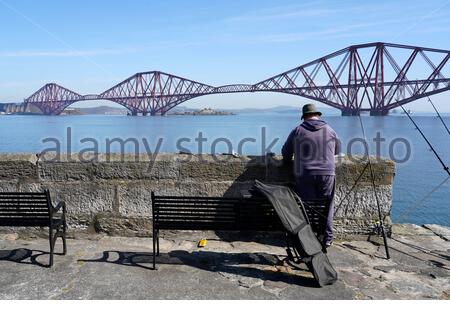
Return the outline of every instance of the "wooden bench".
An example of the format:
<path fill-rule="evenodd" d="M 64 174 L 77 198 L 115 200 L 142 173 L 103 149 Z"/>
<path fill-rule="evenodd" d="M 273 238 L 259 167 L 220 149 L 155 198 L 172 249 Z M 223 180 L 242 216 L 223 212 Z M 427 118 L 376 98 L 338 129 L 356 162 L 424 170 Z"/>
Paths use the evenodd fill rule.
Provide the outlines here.
<path fill-rule="evenodd" d="M 159 230 L 202 230 L 225 231 L 284 231 L 283 226 L 270 202 L 265 197 L 247 197 L 235 198 L 213 197 L 171 196 L 159 196 L 151 192 L 153 224 L 153 268 L 156 269 L 156 256 L 159 256 Z M 303 201 L 307 215 L 314 231 L 318 236 L 322 235 L 325 229 L 328 207 L 323 199 Z"/>
<path fill-rule="evenodd" d="M 52 203 L 49 191 L 46 190 L 41 193 L 0 193 L 0 226 L 15 227 L 49 227 L 50 254 L 49 263 L 50 268 L 53 264 L 53 259 L 55 243 L 58 237 L 61 237 L 63 242 L 63 255 L 67 253 L 66 242 L 66 232 L 67 228 L 66 221 L 66 206 L 64 202 L 59 202 L 55 208 Z"/>

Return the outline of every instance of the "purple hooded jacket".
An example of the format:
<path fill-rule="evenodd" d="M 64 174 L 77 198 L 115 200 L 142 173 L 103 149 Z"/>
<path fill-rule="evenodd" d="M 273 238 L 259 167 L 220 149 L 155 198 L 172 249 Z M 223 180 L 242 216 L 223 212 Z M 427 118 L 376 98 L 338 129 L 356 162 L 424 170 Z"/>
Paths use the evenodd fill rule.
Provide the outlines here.
<path fill-rule="evenodd" d="M 291 161 L 294 155 L 294 172 L 296 176 L 319 175 L 335 175 L 335 155 L 339 154 L 340 150 L 340 143 L 336 133 L 324 120 L 309 119 L 311 120 L 306 120 L 292 131 L 286 141 L 282 149 L 283 160 L 287 162 Z"/>

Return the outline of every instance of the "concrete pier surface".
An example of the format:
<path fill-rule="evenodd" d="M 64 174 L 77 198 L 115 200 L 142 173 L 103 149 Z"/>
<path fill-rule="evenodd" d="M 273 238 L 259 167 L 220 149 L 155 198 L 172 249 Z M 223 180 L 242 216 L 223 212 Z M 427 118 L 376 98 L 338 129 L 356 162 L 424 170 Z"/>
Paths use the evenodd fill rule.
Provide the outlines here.
<path fill-rule="evenodd" d="M 68 256 L 55 256 L 55 265 L 51 269 L 44 266 L 48 263 L 48 242 L 41 238 L 21 238 L 15 233 L 0 233 L 0 299 L 7 299 L 450 299 L 450 227 L 432 226 L 393 225 L 393 234 L 390 243 L 392 260 L 384 259 L 384 249 L 376 236 L 369 240 L 340 240 L 329 249 L 329 257 L 339 275 L 339 281 L 333 285 L 322 288 L 316 287 L 309 272 L 301 264 L 299 268 L 290 266 L 286 261 L 283 238 L 273 234 L 223 234 L 211 232 L 188 232 L 166 233 L 161 241 L 161 255 L 158 259 L 158 270 L 152 270 L 151 238 L 109 237 L 97 234 L 87 234 L 68 240 Z M 207 238 L 208 242 L 205 248 L 197 249 L 197 240 Z M 61 250 L 61 245 L 58 241 L 56 250 Z"/>

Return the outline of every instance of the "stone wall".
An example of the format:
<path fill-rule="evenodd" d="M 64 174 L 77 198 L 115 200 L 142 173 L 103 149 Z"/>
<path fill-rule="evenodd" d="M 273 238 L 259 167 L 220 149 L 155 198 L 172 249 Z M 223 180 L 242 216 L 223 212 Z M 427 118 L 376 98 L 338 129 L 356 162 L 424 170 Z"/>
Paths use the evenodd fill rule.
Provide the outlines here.
<path fill-rule="evenodd" d="M 142 236 L 151 234 L 151 191 L 164 195 L 233 196 L 239 196 L 241 191 L 249 188 L 255 179 L 272 183 L 286 184 L 292 182 L 292 169 L 282 165 L 278 157 L 270 158 L 249 156 L 237 158 L 227 156 L 160 154 L 152 161 L 145 155 L 96 155 L 94 161 L 81 161 L 74 155 L 63 155 L 56 162 L 50 154 L 45 158 L 39 158 L 35 155 L 15 155 L 1 154 L 0 159 L 0 191 L 37 191 L 46 188 L 50 190 L 54 201 L 63 200 L 67 202 L 69 226 L 72 232 L 104 232 L 111 235 Z M 335 228 L 338 236 L 360 234 L 367 234 L 378 220 L 377 207 L 368 168 L 357 185 L 342 205 L 336 217 Z M 372 158 L 377 194 L 380 200 L 382 211 L 389 215 L 392 201 L 392 189 L 395 166 L 392 161 Z M 337 192 L 335 202 L 337 206 L 366 166 L 366 161 L 341 158 L 337 165 Z"/>

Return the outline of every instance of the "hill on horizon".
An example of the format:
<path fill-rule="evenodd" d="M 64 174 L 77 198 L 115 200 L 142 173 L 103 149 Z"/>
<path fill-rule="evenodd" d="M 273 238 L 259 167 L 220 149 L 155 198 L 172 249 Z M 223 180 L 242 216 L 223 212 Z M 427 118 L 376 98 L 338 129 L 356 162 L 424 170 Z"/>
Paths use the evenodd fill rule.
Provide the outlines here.
<path fill-rule="evenodd" d="M 216 108 L 212 107 L 210 108 L 219 111 L 231 112 L 236 113 L 258 113 L 265 112 L 286 113 L 290 113 L 294 112 L 297 113 L 301 112 L 301 106 L 278 105 L 280 106 L 268 107 L 269 108 L 248 107 L 226 108 Z M 67 108 L 74 110 L 79 114 L 84 115 L 103 115 L 107 114 L 112 115 L 125 115 L 130 111 L 124 107 L 116 106 L 98 106 L 94 107 Z M 170 110 L 169 113 L 182 112 L 195 112 L 200 110 L 203 108 L 198 108 L 190 107 L 183 105 L 179 105 Z M 318 109 L 328 111 L 333 110 L 337 111 L 338 110 L 331 107 L 322 107 Z"/>

